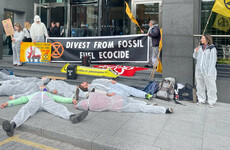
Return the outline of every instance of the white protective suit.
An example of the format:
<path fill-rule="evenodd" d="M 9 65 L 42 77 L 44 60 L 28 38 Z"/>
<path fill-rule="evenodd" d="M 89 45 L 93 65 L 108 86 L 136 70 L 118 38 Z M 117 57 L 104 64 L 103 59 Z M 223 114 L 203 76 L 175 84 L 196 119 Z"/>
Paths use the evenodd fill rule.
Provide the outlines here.
<path fill-rule="evenodd" d="M 32 82 L 22 82 L 18 80 L 10 80 L 3 82 L 3 83 L 0 87 L 0 95 L 2 95 L 13 96 L 13 100 L 14 99 L 18 98 L 22 96 L 26 96 L 36 92 L 41 91 L 39 85 L 36 84 L 38 83 Z"/>
<path fill-rule="evenodd" d="M 20 46 L 22 41 L 24 37 L 24 34 L 22 30 L 21 32 L 15 31 L 14 35 L 13 36 L 14 40 L 15 38 L 15 42 L 12 42 L 13 58 L 13 64 L 16 65 L 21 65 L 20 58 Z"/>
<path fill-rule="evenodd" d="M 72 99 L 75 95 L 77 86 L 75 85 L 71 85 L 65 82 L 66 81 L 58 80 L 51 80 L 47 85 L 47 87 L 46 85 L 48 91 L 52 93 L 54 91 L 52 90 L 57 90 L 58 93 L 56 93 L 65 97 L 72 97 Z M 86 98 L 88 92 L 86 92 L 82 91 L 79 87 L 79 97 L 84 98 Z"/>
<path fill-rule="evenodd" d="M 135 97 L 141 98 L 145 98 L 145 96 L 147 93 L 141 90 L 139 90 L 129 86 L 116 82 L 115 84 L 112 84 L 111 80 L 107 79 L 97 79 L 93 80 L 88 88 L 89 92 L 90 91 L 94 88 L 105 92 L 108 93 L 116 93 L 118 95 L 127 96 L 131 96 L 131 95 Z"/>
<path fill-rule="evenodd" d="M 106 111 L 125 112 L 137 112 L 156 113 L 165 113 L 166 111 L 165 107 L 159 106 L 146 105 L 146 102 L 137 100 L 133 100 L 132 98 L 127 98 L 126 96 L 116 95 L 110 97 L 100 93 L 92 92 L 94 93 L 90 93 L 88 99 L 80 100 L 77 104 L 77 108 L 82 110 L 101 111 Z"/>
<path fill-rule="evenodd" d="M 43 110 L 48 112 L 52 114 L 60 117 L 65 119 L 69 119 L 71 115 L 75 114 L 71 112 L 64 106 L 55 102 L 55 101 L 65 103 L 72 103 L 72 98 L 67 98 L 56 95 L 53 95 L 47 92 L 43 92 L 39 91 L 41 92 L 37 92 L 28 96 L 24 96 L 19 98 L 19 99 L 12 101 L 8 101 L 8 106 L 12 106 L 17 105 L 24 103 L 26 103 L 19 111 L 16 115 L 11 122 L 12 123 L 13 121 L 16 125 L 16 127 L 18 127 L 23 123 L 31 116 L 35 115 L 37 111 Z"/>
<path fill-rule="evenodd" d="M 31 27 L 30 32 L 30 33 L 32 40 L 36 40 L 36 42 L 45 42 L 45 40 L 44 36 L 48 36 L 47 29 L 44 24 L 44 23 L 41 22 L 39 23 L 34 22 Z"/>
<path fill-rule="evenodd" d="M 206 95 L 205 91 L 207 88 L 208 103 L 212 105 L 216 103 L 217 99 L 216 76 L 217 77 L 216 65 L 217 59 L 217 51 L 213 44 L 209 46 L 206 46 L 206 48 L 203 48 L 203 46 L 199 46 L 198 52 L 197 53 L 194 49 L 193 58 L 197 60 L 196 66 L 196 70 L 195 75 L 197 86 L 196 84 L 197 91 L 198 101 L 204 103 L 205 103 L 206 99 Z"/>

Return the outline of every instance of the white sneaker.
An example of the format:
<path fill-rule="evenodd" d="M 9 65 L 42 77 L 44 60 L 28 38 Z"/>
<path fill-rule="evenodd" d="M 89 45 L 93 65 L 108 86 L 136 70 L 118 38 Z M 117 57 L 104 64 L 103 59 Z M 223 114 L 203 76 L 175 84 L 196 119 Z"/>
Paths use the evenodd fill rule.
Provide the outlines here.
<path fill-rule="evenodd" d="M 213 108 L 215 106 L 213 104 L 209 104 L 209 108 Z"/>
<path fill-rule="evenodd" d="M 200 106 L 204 104 L 205 103 L 199 102 L 195 103 Z"/>

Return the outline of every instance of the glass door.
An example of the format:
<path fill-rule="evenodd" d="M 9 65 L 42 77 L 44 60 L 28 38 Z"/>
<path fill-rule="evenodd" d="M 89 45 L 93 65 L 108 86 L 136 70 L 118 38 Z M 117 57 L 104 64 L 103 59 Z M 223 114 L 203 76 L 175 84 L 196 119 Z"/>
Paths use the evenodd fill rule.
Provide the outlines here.
<path fill-rule="evenodd" d="M 158 0 L 144 0 L 142 1 L 138 0 L 134 0 L 132 10 L 133 13 L 142 30 L 144 30 L 145 33 L 147 33 L 149 27 L 148 25 L 150 20 L 155 20 L 157 21 L 159 26 L 161 27 L 161 4 L 162 2 Z M 134 24 L 132 22 L 131 27 L 131 33 L 134 34 L 139 34 L 141 33 L 139 28 Z"/>
<path fill-rule="evenodd" d="M 93 36 L 97 36 L 98 34 L 98 2 L 96 1 L 92 1 L 88 3 L 82 3 L 74 4 L 71 6 L 72 10 L 71 29 L 71 37 L 82 37 Z"/>

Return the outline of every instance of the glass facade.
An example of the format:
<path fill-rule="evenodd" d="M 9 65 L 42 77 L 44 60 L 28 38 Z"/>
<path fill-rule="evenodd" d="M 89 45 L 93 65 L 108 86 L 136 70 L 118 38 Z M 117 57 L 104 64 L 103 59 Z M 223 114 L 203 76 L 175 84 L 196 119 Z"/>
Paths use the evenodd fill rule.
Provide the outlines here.
<path fill-rule="evenodd" d="M 230 18 L 225 17 L 213 12 L 209 22 L 205 33 L 208 33 L 212 35 L 230 35 Z M 218 54 L 218 63 L 224 63 L 223 60 L 225 51 L 228 50 L 229 52 L 230 48 L 230 38 L 228 37 L 214 37 L 213 40 L 214 44 L 217 46 Z M 213 6 L 215 1 L 216 0 L 202 0 L 201 5 L 201 31 L 202 33 L 204 29 L 207 22 Z"/>

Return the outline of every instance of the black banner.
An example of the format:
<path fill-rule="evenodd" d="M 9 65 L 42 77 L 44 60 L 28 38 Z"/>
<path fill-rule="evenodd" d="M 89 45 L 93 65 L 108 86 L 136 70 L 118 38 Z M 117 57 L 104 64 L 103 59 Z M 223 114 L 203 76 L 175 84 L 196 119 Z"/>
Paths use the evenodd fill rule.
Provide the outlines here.
<path fill-rule="evenodd" d="M 52 44 L 52 62 L 80 62 L 83 56 L 90 56 L 92 62 L 148 62 L 148 37 L 145 35 L 127 35 L 125 36 L 114 36 L 94 37 L 90 37 L 68 38 L 49 38 L 46 40 Z"/>

